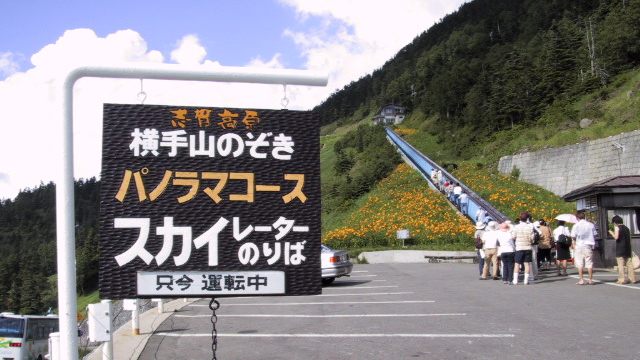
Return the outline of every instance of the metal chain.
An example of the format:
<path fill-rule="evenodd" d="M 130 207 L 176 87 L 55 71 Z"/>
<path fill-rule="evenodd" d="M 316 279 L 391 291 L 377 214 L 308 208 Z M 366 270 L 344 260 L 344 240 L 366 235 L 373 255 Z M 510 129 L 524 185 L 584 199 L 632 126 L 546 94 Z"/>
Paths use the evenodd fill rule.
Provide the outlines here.
<path fill-rule="evenodd" d="M 289 100 L 287 96 L 287 85 L 285 84 L 283 84 L 283 97 L 281 100 L 282 109 L 286 110 L 289 103 Z"/>
<path fill-rule="evenodd" d="M 217 331 L 216 327 L 217 319 L 216 310 L 220 309 L 220 304 L 215 298 L 211 298 L 209 305 L 209 307 L 212 312 L 211 318 L 212 328 L 212 360 L 217 360 L 216 352 L 217 350 Z"/>
<path fill-rule="evenodd" d="M 139 100 L 141 105 L 144 105 L 144 101 L 145 102 L 147 97 L 147 93 L 144 91 L 143 80 L 144 79 L 140 79 L 140 90 L 138 94 L 137 95 L 138 100 Z"/>

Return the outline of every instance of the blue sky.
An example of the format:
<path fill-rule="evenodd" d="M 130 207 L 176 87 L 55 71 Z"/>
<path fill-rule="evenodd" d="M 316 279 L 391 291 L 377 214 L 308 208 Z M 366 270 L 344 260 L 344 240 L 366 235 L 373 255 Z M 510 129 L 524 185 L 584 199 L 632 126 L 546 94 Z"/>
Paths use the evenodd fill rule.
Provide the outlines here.
<path fill-rule="evenodd" d="M 4 136 L 0 146 L 0 199 L 13 198 L 21 189 L 32 188 L 56 179 L 60 168 L 61 87 L 67 73 L 76 66 L 168 63 L 213 69 L 220 66 L 246 67 L 259 70 L 263 68 L 284 68 L 308 70 L 327 74 L 329 81 L 326 87 L 287 86 L 289 109 L 311 109 L 335 91 L 380 67 L 402 48 L 444 16 L 456 10 L 465 0 L 182 0 L 90 1 L 8 0 L 0 2 L 0 121 Z M 139 80 L 83 79 L 75 83 L 74 94 L 74 172 L 77 179 L 99 176 L 100 169 L 103 103 L 138 103 Z M 148 79 L 144 84 L 148 104 L 229 107 L 281 108 L 282 86 L 272 85 L 153 81 Z"/>
<path fill-rule="evenodd" d="M 52 43 L 68 29 L 89 28 L 94 30 L 99 37 L 124 29 L 134 29 L 145 39 L 149 47 L 168 54 L 182 36 L 188 34 L 197 34 L 202 45 L 215 55 L 218 61 L 227 66 L 242 66 L 255 57 L 270 58 L 275 52 L 283 54 L 283 66 L 290 68 L 299 68 L 303 66 L 304 57 L 297 50 L 295 44 L 283 35 L 283 25 L 296 30 L 315 27 L 319 21 L 318 17 L 308 17 L 303 21 L 297 16 L 294 8 L 277 2 L 240 0 L 228 1 L 177 1 L 173 0 L 145 1 L 77 1 L 23 0 L 19 1 L 4 1 L 0 8 L 0 52 L 13 52 L 22 70 L 29 68 L 29 57 L 47 44 Z"/>

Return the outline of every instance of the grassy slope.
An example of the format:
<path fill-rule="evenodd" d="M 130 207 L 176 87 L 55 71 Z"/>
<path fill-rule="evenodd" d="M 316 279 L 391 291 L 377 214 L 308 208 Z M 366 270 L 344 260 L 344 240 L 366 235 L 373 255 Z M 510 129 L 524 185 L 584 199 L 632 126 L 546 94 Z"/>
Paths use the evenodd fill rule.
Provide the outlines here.
<path fill-rule="evenodd" d="M 466 159 L 452 158 L 446 146 L 435 144 L 435 136 L 428 133 L 431 123 L 438 120 L 418 115 L 402 125 L 417 130 L 406 138 L 419 149 L 438 161 L 455 161 L 461 166 L 454 174 L 508 216 L 514 219 L 520 211 L 527 209 L 537 218 L 552 219 L 556 214 L 575 210 L 573 203 L 566 203 L 560 198 L 540 187 L 519 181 L 497 173 L 496 166 L 500 157 L 522 151 L 529 151 L 572 144 L 583 141 L 605 137 L 640 128 L 640 71 L 630 71 L 619 76 L 608 86 L 593 93 L 583 96 L 573 103 L 556 103 L 547 110 L 536 124 L 497 132 L 491 137 L 473 146 L 472 156 Z M 590 118 L 594 122 L 587 128 L 580 128 L 579 123 L 582 118 Z"/>
<path fill-rule="evenodd" d="M 323 241 L 338 248 L 348 248 L 355 253 L 369 249 L 396 248 L 401 245 L 395 241 L 395 232 L 399 229 L 409 229 L 413 238 L 411 242 L 414 248 L 423 249 L 435 249 L 468 250 L 472 249 L 472 238 L 473 228 L 468 220 L 458 215 L 437 192 L 429 190 L 427 185 L 419 174 L 405 165 L 400 165 L 389 177 L 378 183 L 372 191 L 356 200 L 353 204 L 342 211 L 329 213 L 323 212 Z M 321 170 L 323 187 L 330 186 L 334 172 L 335 156 L 333 146 L 343 135 L 363 122 L 370 122 L 369 118 L 363 118 L 354 123 L 337 127 L 333 125 L 323 128 L 321 140 Z M 427 146 L 436 142 L 424 142 Z"/>
<path fill-rule="evenodd" d="M 348 132 L 356 128 L 362 123 L 368 121 L 368 118 L 356 119 L 351 121 L 351 123 L 337 127 L 335 123 L 323 127 L 321 131 L 322 136 L 320 140 L 321 146 L 320 156 L 321 168 L 321 181 L 323 193 L 326 193 L 325 187 L 332 185 L 332 177 L 334 173 L 334 169 L 336 157 L 334 150 L 334 144 Z M 322 226 L 323 232 L 328 229 L 332 229 L 342 223 L 344 215 L 342 212 L 333 212 L 331 213 L 323 212 Z"/>
<path fill-rule="evenodd" d="M 500 156 L 508 155 L 519 152 L 537 150 L 550 147 L 557 147 L 605 137 L 639 129 L 640 125 L 640 71 L 635 70 L 622 74 L 604 88 L 584 96 L 572 103 L 567 104 L 560 102 L 554 104 L 546 111 L 535 125 L 518 127 L 497 132 L 486 141 L 475 146 L 473 153 L 478 154 L 472 160 L 490 164 L 496 164 Z M 579 123 L 582 118 L 590 118 L 594 122 L 585 129 L 580 128 Z"/>
<path fill-rule="evenodd" d="M 79 296 L 77 300 L 77 306 L 78 312 L 85 313 L 88 305 L 91 304 L 100 302 L 98 291 L 99 290 L 96 290 L 92 292 L 85 295 Z"/>
<path fill-rule="evenodd" d="M 465 159 L 454 158 L 452 149 L 447 148 L 446 141 L 438 142 L 436 135 L 430 133 L 432 123 L 439 119 L 412 112 L 399 128 L 413 145 L 438 162 L 455 162 L 460 164 L 457 176 L 510 217 L 515 217 L 518 212 L 526 207 L 533 212 L 534 217 L 551 219 L 558 213 L 573 211 L 574 206 L 542 188 L 498 174 L 495 169 L 500 157 L 518 152 L 561 146 L 635 130 L 640 128 L 640 71 L 631 71 L 617 77 L 610 85 L 598 91 L 584 96 L 572 103 L 557 103 L 550 107 L 536 125 L 499 131 L 481 143 L 475 144 L 469 153 L 473 155 Z M 357 225 L 356 214 L 363 213 L 370 198 L 390 192 L 388 187 L 394 182 L 382 181 L 371 193 L 364 196 L 342 213 L 323 214 L 323 239 L 331 231 Z M 331 177 L 334 160 L 332 146 L 334 142 L 356 124 L 338 127 L 334 124 L 324 127 L 322 141 L 325 146 L 321 153 L 323 183 Z M 578 127 L 581 118 L 593 119 L 593 124 L 585 129 Z M 366 117 L 357 121 L 369 121 Z M 388 204 L 393 207 L 398 205 Z"/>
<path fill-rule="evenodd" d="M 405 164 L 401 164 L 385 179 L 377 184 L 372 191 L 358 199 L 352 208 L 341 214 L 340 221 L 336 221 L 331 230 L 325 232 L 323 240 L 331 246 L 339 248 L 361 248 L 369 246 L 377 246 L 389 248 L 398 248 L 401 244 L 395 240 L 397 230 L 406 228 L 410 231 L 412 239 L 411 243 L 422 249 L 470 249 L 472 244 L 473 226 L 467 219 L 457 213 L 438 192 L 429 189 L 424 180 L 417 172 Z"/>

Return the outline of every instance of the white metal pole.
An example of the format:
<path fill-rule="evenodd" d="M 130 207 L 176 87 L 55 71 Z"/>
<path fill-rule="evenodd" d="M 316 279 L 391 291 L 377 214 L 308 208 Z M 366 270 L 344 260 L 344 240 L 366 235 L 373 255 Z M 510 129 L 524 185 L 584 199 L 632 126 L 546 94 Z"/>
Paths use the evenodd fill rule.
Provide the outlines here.
<path fill-rule="evenodd" d="M 77 338 L 77 314 L 75 252 L 74 186 L 73 167 L 73 129 L 72 125 L 73 99 L 72 93 L 75 80 L 67 77 L 63 87 L 63 102 L 62 147 L 61 171 L 60 178 L 56 185 L 57 253 L 58 288 L 59 327 L 60 337 L 60 358 L 65 359 L 76 360 L 78 355 Z"/>
<path fill-rule="evenodd" d="M 67 82 L 72 86 L 79 79 L 85 77 L 111 78 L 150 79 L 188 81 L 221 82 L 269 84 L 303 85 L 310 86 L 323 86 L 327 84 L 328 78 L 326 74 L 304 70 L 284 69 L 255 69 L 239 67 L 215 67 L 209 68 L 202 66 L 188 66 L 168 64 L 128 64 L 124 66 L 90 66 L 78 67 L 70 72 L 67 77 Z"/>
<path fill-rule="evenodd" d="M 102 300 L 101 303 L 107 303 L 109 308 L 108 311 L 109 317 L 108 315 L 109 321 L 109 329 L 111 329 L 109 332 L 109 340 L 103 343 L 102 354 L 102 360 L 114 360 L 113 353 L 113 332 L 114 328 L 113 323 L 113 314 L 111 300 Z"/>
<path fill-rule="evenodd" d="M 75 236 L 73 153 L 73 88 L 76 81 L 85 77 L 145 79 L 222 82 L 232 82 L 316 86 L 327 86 L 328 75 L 303 70 L 281 69 L 255 69 L 235 67 L 188 67 L 173 64 L 137 65 L 128 64 L 124 66 L 88 66 L 76 68 L 68 73 L 63 85 L 63 107 L 61 175 L 57 183 L 56 197 L 57 231 L 58 301 L 60 327 L 61 357 L 68 360 L 77 360 L 77 332 L 76 323 L 77 301 L 76 297 Z"/>
<path fill-rule="evenodd" d="M 131 320 L 132 326 L 132 335 L 140 335 L 139 324 L 139 300 L 135 298 L 134 304 L 134 308 L 132 311 L 132 322 Z"/>
<path fill-rule="evenodd" d="M 112 340 L 103 343 L 102 354 L 102 360 L 113 360 L 113 344 Z"/>
<path fill-rule="evenodd" d="M 158 313 L 161 314 L 164 312 L 164 303 L 163 299 L 159 299 L 158 304 Z"/>

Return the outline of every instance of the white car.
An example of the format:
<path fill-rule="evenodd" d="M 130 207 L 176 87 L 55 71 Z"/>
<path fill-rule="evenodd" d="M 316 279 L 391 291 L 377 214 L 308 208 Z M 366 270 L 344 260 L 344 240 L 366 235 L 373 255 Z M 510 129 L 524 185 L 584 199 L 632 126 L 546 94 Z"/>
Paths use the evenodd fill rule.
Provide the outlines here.
<path fill-rule="evenodd" d="M 325 286 L 331 284 L 337 277 L 348 276 L 352 272 L 353 265 L 349 260 L 349 256 L 346 251 L 338 250 L 334 250 L 323 244 L 321 244 L 321 256 L 322 278 L 322 282 Z"/>

